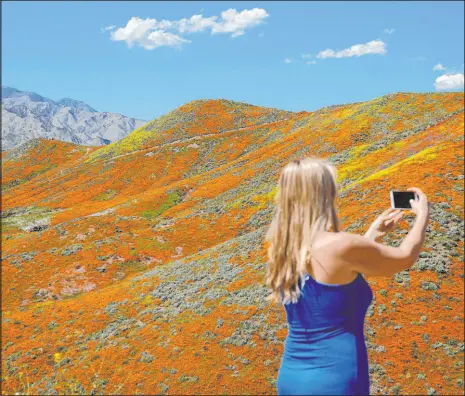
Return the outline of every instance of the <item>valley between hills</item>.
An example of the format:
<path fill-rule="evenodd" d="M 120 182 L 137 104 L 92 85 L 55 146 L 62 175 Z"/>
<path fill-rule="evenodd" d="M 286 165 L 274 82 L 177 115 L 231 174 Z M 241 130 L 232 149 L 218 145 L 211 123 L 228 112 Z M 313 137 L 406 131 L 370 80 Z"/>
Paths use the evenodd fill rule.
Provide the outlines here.
<path fill-rule="evenodd" d="M 105 146 L 86 146 L 55 140 L 33 139 L 2 154 L 2 394 L 227 394 L 275 394 L 277 375 L 288 327 L 283 306 L 267 304 L 264 282 L 267 256 L 264 236 L 272 217 L 277 182 L 281 168 L 292 159 L 309 156 L 328 158 L 337 168 L 340 193 L 337 205 L 343 231 L 364 233 L 377 215 L 390 206 L 388 190 L 419 186 L 433 203 L 425 247 L 414 267 L 388 278 L 367 278 L 375 296 L 366 317 L 365 331 L 369 357 L 372 394 L 463 394 L 464 358 L 464 93 L 395 93 L 365 102 L 333 106 L 312 112 L 290 112 L 225 100 L 195 100 L 134 130 L 122 139 Z M 409 214 L 383 242 L 396 246 L 413 223 L 414 216 Z"/>

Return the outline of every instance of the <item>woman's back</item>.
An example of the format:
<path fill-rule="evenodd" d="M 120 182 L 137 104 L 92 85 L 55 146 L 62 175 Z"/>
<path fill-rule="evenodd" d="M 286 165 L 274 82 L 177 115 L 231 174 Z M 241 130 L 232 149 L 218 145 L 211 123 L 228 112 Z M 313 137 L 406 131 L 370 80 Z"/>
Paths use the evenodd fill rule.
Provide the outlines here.
<path fill-rule="evenodd" d="M 302 293 L 297 303 L 284 304 L 289 327 L 277 383 L 278 395 L 305 394 L 353 394 L 360 395 L 369 394 L 369 383 L 368 360 L 364 337 L 364 317 L 373 297 L 372 290 L 362 275 L 359 273 L 351 282 L 342 284 L 328 284 L 318 281 L 308 275 L 300 282 Z"/>

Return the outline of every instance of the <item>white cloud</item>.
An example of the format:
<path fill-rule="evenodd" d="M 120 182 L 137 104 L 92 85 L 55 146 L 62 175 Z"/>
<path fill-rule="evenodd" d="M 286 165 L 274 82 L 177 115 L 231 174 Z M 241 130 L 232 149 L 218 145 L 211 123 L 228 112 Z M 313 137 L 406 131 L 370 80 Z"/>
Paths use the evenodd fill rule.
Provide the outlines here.
<path fill-rule="evenodd" d="M 132 47 L 134 43 L 139 43 L 142 47 L 146 48 L 146 44 L 150 46 L 150 41 L 148 40 L 148 36 L 151 30 L 157 28 L 157 21 L 154 19 L 143 19 L 136 17 L 132 17 L 124 28 L 120 28 L 115 31 L 111 32 L 111 39 L 115 41 L 125 41 L 129 47 Z"/>
<path fill-rule="evenodd" d="M 217 17 L 216 16 L 205 18 L 201 15 L 194 15 L 188 19 L 184 18 L 177 22 L 176 22 L 178 29 L 180 33 L 189 33 L 200 32 L 212 27 L 216 22 Z"/>
<path fill-rule="evenodd" d="M 184 43 L 190 43 L 190 41 L 182 38 L 175 34 L 161 30 L 170 26 L 170 22 L 165 20 L 158 22 L 154 19 L 147 18 L 146 20 L 137 17 L 133 17 L 127 23 L 126 27 L 111 32 L 111 39 L 115 41 L 125 41 L 130 48 L 136 43 L 146 49 L 151 50 L 163 46 L 178 46 Z"/>
<path fill-rule="evenodd" d="M 188 19 L 184 18 L 179 21 L 173 23 L 177 26 L 180 33 L 189 33 L 198 32 L 210 29 L 212 34 L 219 33 L 231 33 L 232 37 L 243 35 L 246 29 L 253 27 L 262 23 L 265 18 L 270 15 L 263 9 L 255 8 L 251 10 L 244 10 L 240 12 L 234 9 L 229 9 L 221 13 L 221 20 L 216 16 L 205 18 L 201 15 L 194 15 Z"/>
<path fill-rule="evenodd" d="M 117 27 L 116 26 L 116 25 L 113 25 L 109 26 L 101 28 L 101 31 L 102 33 L 106 31 L 112 30 Z"/>
<path fill-rule="evenodd" d="M 250 28 L 262 23 L 265 18 L 269 16 L 265 9 L 255 8 L 251 10 L 245 10 L 238 12 L 234 9 L 229 9 L 221 13 L 222 20 L 212 26 L 212 33 L 232 33 L 232 38 L 244 34 L 246 29 Z"/>
<path fill-rule="evenodd" d="M 288 64 L 293 62 L 292 61 L 290 58 L 285 58 L 284 61 L 284 63 Z"/>
<path fill-rule="evenodd" d="M 387 53 L 386 44 L 382 41 L 378 40 L 374 40 L 369 42 L 365 44 L 359 44 L 351 46 L 351 47 L 337 52 L 331 49 L 327 49 L 318 53 L 317 58 L 321 59 L 330 58 L 336 58 L 351 57 L 355 56 L 359 57 L 363 55 L 372 54 L 379 54 L 383 55 Z"/>
<path fill-rule="evenodd" d="M 149 40 L 150 44 L 144 46 L 144 48 L 149 49 L 154 49 L 161 46 L 178 46 L 184 43 L 191 43 L 191 41 L 183 38 L 175 34 L 161 30 L 157 30 L 150 33 L 147 38 Z"/>
<path fill-rule="evenodd" d="M 231 8 L 222 12 L 221 17 L 213 16 L 206 18 L 201 15 L 193 15 L 189 18 L 184 18 L 177 21 L 169 21 L 164 19 L 160 21 L 150 18 L 144 19 L 137 17 L 132 17 L 125 26 L 111 32 L 111 39 L 115 41 L 125 41 L 130 48 L 135 44 L 137 44 L 146 49 L 152 49 L 163 46 L 178 46 L 184 43 L 192 42 L 174 33 L 168 32 L 168 30 L 173 30 L 180 34 L 187 34 L 201 32 L 209 29 L 212 34 L 223 33 L 230 33 L 232 37 L 242 36 L 247 28 L 249 29 L 262 23 L 269 15 L 264 9 L 260 8 L 240 11 Z M 117 26 L 109 26 L 105 28 L 102 28 L 102 32 L 115 29 Z M 258 37 L 263 37 L 263 32 Z"/>
<path fill-rule="evenodd" d="M 451 90 L 455 90 L 464 89 L 464 74 L 456 73 L 458 74 L 444 74 L 435 79 L 435 86 L 436 90 L 440 91 Z"/>
<path fill-rule="evenodd" d="M 318 63 L 317 62 L 313 60 L 314 61 L 307 61 L 306 64 L 311 65 Z"/>
<path fill-rule="evenodd" d="M 385 30 L 384 28 L 384 33 L 391 35 L 396 31 L 396 29 L 390 28 L 386 28 Z"/>
<path fill-rule="evenodd" d="M 446 69 L 443 65 L 439 63 L 440 64 L 436 64 L 433 68 L 434 71 L 445 71 Z"/>
<path fill-rule="evenodd" d="M 305 59 L 310 59 L 312 57 L 311 54 L 302 54 L 302 58 Z"/>

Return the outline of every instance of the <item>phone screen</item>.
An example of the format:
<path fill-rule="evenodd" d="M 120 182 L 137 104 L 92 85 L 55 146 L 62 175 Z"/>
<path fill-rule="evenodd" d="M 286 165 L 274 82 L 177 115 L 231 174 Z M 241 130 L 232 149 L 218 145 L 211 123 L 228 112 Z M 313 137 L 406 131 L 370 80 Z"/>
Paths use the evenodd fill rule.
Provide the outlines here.
<path fill-rule="evenodd" d="M 393 191 L 392 193 L 393 197 L 394 205 L 395 208 L 401 208 L 410 209 L 411 207 L 410 203 L 409 202 L 410 199 L 415 199 L 415 195 L 414 192 Z"/>

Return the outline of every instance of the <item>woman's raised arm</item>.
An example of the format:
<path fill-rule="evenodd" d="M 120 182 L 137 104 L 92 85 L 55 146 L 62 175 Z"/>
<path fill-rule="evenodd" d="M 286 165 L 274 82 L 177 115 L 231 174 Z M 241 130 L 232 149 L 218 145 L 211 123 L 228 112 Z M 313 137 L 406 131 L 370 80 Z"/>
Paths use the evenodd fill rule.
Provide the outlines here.
<path fill-rule="evenodd" d="M 340 248 L 341 259 L 348 263 L 354 271 L 360 272 L 368 276 L 391 276 L 396 273 L 411 267 L 417 259 L 424 243 L 427 224 L 429 219 L 429 203 L 424 193 L 418 188 L 407 189 L 416 193 L 416 199 L 411 201 L 412 210 L 416 215 L 414 226 L 406 236 L 399 247 L 391 247 L 376 242 L 359 235 L 348 233 L 344 233 L 341 243 Z"/>

